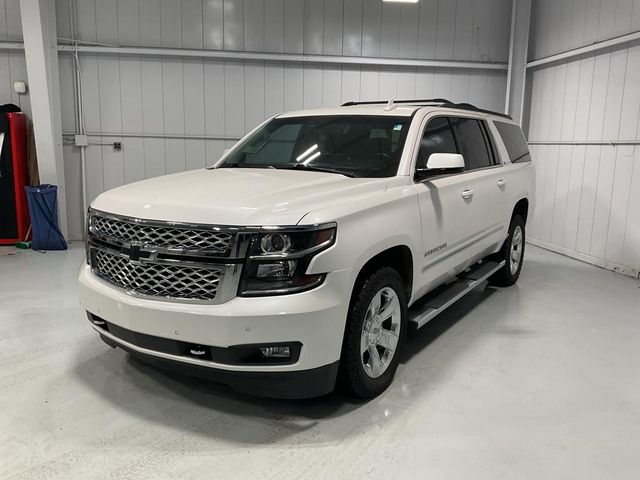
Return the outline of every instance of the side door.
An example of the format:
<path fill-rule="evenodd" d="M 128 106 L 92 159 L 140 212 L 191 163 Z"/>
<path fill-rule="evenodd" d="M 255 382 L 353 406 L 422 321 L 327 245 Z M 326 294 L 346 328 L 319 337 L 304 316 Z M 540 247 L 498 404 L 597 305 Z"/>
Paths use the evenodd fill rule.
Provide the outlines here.
<path fill-rule="evenodd" d="M 464 178 L 468 196 L 468 204 L 472 213 L 469 223 L 469 240 L 471 244 L 468 253 L 469 257 L 475 260 L 479 259 L 494 251 L 502 244 L 508 225 L 509 217 L 505 214 L 504 207 L 506 203 L 504 169 L 485 120 L 472 117 L 459 116 L 451 118 L 451 124 L 459 152 L 463 155 L 465 163 Z"/>
<path fill-rule="evenodd" d="M 430 117 L 423 128 L 419 148 L 414 162 L 415 186 L 421 216 L 422 246 L 421 257 L 417 259 L 420 277 L 416 283 L 416 298 L 457 274 L 473 254 L 473 239 L 477 229 L 477 223 L 474 218 L 475 212 L 474 198 L 468 196 L 469 190 L 473 189 L 473 178 L 462 171 L 443 173 L 426 171 L 426 166 L 429 156 L 434 153 L 459 153 L 450 118 L 446 116 Z"/>

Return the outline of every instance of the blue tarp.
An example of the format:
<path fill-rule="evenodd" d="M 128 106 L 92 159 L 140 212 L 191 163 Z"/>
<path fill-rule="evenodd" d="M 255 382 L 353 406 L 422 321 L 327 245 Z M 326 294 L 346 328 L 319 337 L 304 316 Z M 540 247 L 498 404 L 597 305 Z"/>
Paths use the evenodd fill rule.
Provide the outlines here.
<path fill-rule="evenodd" d="M 44 184 L 31 187 L 26 185 L 25 189 L 27 194 L 32 230 L 32 249 L 45 251 L 48 250 L 66 250 L 68 247 L 63 235 L 58 226 L 57 197 L 58 186 L 54 185 Z"/>

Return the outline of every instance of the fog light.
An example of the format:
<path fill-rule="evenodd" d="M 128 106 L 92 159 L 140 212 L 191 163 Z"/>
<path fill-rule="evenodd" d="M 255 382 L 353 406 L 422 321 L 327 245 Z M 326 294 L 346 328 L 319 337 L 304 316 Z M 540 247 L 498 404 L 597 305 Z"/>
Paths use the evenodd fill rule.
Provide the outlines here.
<path fill-rule="evenodd" d="M 271 346 L 269 347 L 260 347 L 260 352 L 262 356 L 269 358 L 288 358 L 291 356 L 290 347 L 288 346 Z"/>

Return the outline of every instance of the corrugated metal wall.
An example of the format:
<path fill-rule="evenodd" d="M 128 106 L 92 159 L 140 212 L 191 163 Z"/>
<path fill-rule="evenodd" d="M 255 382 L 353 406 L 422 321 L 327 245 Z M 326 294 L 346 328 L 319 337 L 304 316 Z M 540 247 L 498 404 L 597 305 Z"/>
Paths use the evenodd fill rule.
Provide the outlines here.
<path fill-rule="evenodd" d="M 377 0 L 77 0 L 78 31 L 80 40 L 112 44 L 361 56 L 469 60 L 506 62 L 508 56 L 510 0 L 423 0 L 417 5 L 384 4 Z M 126 56 L 81 56 L 86 126 L 89 132 L 194 135 L 238 138 L 269 115 L 293 109 L 335 105 L 347 100 L 445 96 L 502 110 L 506 85 L 506 72 L 300 64 L 268 62 Z M 113 137 L 102 141 L 122 141 L 123 151 L 115 153 L 110 145 L 92 146 L 87 149 L 87 187 L 89 200 L 106 189 L 140 179 L 211 164 L 233 140 Z M 81 237 L 83 222 L 78 152 L 73 146 L 65 146 L 65 157 L 70 237 Z M 62 56 L 60 64 L 64 131 L 74 131 L 71 57 Z M 69 37 L 69 0 L 57 0 L 58 36 Z"/>
<path fill-rule="evenodd" d="M 103 191 L 136 180 L 211 164 L 238 137 L 272 114 L 293 109 L 336 105 L 347 100 L 355 100 L 443 96 L 501 110 L 504 105 L 507 71 L 444 69 L 222 60 L 191 58 L 82 54 L 80 59 L 83 81 L 83 99 L 87 132 L 115 134 L 111 137 L 92 137 L 93 143 L 87 150 L 87 189 L 89 201 Z M 78 40 L 113 45 L 219 49 L 239 51 L 497 62 L 508 61 L 511 0 L 422 0 L 417 4 L 392 4 L 369 0 L 56 0 L 58 36 L 68 40 L 73 22 Z M 65 174 L 70 236 L 74 240 L 82 236 L 83 218 L 79 150 L 68 143 L 64 147 Z M 27 79 L 22 52 L 0 52 L 0 101 L 19 101 L 28 112 L 28 97 L 11 94 L 12 79 Z M 72 60 L 70 54 L 60 54 L 63 132 L 76 132 Z M 0 0 L 0 41 L 21 39 L 18 0 Z M 173 136 L 213 136 L 209 139 L 168 138 Z M 122 142 L 122 152 L 114 151 L 111 142 Z M 147 138 L 148 134 L 167 138 Z"/>
<path fill-rule="evenodd" d="M 13 90 L 13 82 L 20 80 L 27 82 L 27 74 L 24 53 L 17 51 L 13 52 L 0 50 L 0 104 L 13 103 L 21 107 L 30 116 L 30 102 L 28 93 L 23 95 L 16 94 Z M 0 0 L 0 41 L 14 41 L 21 40 L 22 36 L 22 31 L 20 17 L 19 0 Z"/>
<path fill-rule="evenodd" d="M 538 145 L 531 148 L 537 167 L 537 206 L 528 234 L 536 243 L 599 265 L 637 275 L 640 269 L 640 150 L 637 146 L 587 145 L 579 143 L 640 140 L 640 44 L 635 43 L 545 66 L 532 72 L 530 117 L 528 137 L 530 141 L 573 142 L 577 145 Z M 599 1 L 585 0 L 566 1 L 540 0 L 534 3 L 530 46 L 530 61 L 535 59 L 640 30 L 640 0 Z"/>

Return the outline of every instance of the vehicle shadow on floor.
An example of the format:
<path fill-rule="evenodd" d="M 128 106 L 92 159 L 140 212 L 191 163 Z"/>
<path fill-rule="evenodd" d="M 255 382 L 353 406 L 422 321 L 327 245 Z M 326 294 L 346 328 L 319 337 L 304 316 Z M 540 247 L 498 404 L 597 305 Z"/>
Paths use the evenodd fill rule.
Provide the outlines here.
<path fill-rule="evenodd" d="M 318 398 L 299 400 L 286 400 L 263 398 L 236 392 L 224 385 L 201 379 L 176 373 L 153 366 L 118 349 L 110 349 L 96 338 L 79 356 L 84 359 L 78 361 L 74 372 L 77 378 L 112 408 L 110 415 L 130 415 L 151 425 L 158 424 L 179 431 L 226 441 L 253 444 L 266 444 L 282 441 L 314 428 L 322 421 L 340 422 L 339 418 L 352 412 L 361 406 L 339 391 Z M 90 350 L 102 349 L 106 351 L 96 356 L 91 356 Z"/>
<path fill-rule="evenodd" d="M 488 286 L 485 288 L 481 288 L 471 292 L 434 318 L 421 328 L 417 330 L 410 326 L 407 333 L 406 342 L 400 360 L 400 364 L 410 363 L 411 359 L 423 351 L 431 344 L 468 315 L 472 314 L 474 309 L 485 302 L 498 291 L 496 289 Z"/>
<path fill-rule="evenodd" d="M 360 434 L 369 428 L 376 428 L 374 419 L 389 406 L 389 401 L 402 394 L 402 380 L 397 377 L 389 390 L 379 397 L 370 401 L 356 401 L 340 391 L 319 398 L 304 400 L 282 400 L 261 398 L 235 392 L 223 385 L 157 368 L 118 349 L 111 350 L 96 338 L 79 353 L 80 358 L 75 369 L 76 376 L 112 407 L 111 415 L 129 414 L 152 424 L 160 424 L 182 432 L 189 431 L 193 434 L 226 441 L 253 444 L 287 442 L 289 438 L 300 438 L 299 433 L 314 429 L 313 435 L 304 437 L 318 442 Z M 410 332 L 401 360 L 401 367 L 409 372 L 414 369 L 425 370 L 423 358 L 414 358 L 461 321 L 469 321 L 473 310 L 497 292 L 493 289 L 487 288 L 469 294 L 418 331 Z M 427 374 L 412 374 L 414 392 L 426 389 L 434 380 L 446 374 L 448 366 L 437 354 Z M 105 353 L 95 354 L 96 349 L 103 349 Z M 325 425 L 322 429 L 315 428 L 321 422 Z M 345 416 L 349 416 L 348 422 L 340 419 Z M 454 353 L 447 352 L 444 356 L 448 357 Z"/>

